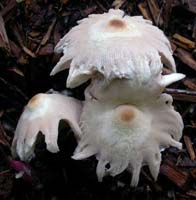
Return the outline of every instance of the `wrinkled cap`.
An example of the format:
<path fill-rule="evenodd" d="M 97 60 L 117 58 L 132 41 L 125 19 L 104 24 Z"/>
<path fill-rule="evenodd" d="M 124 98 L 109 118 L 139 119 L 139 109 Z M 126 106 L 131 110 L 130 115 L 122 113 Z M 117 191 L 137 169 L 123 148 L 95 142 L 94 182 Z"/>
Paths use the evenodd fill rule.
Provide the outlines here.
<path fill-rule="evenodd" d="M 111 80 L 115 78 L 121 78 L 132 79 L 136 76 L 140 76 L 145 81 L 150 80 L 152 76 L 156 76 L 162 71 L 162 63 L 167 65 L 173 71 L 175 71 L 175 65 L 170 44 L 168 40 L 161 30 L 152 25 L 151 21 L 143 19 L 143 17 L 139 16 L 132 17 L 125 15 L 124 11 L 111 9 L 108 13 L 100 14 L 93 14 L 86 18 L 78 22 L 78 25 L 73 28 L 60 40 L 55 49 L 56 52 L 63 52 L 63 56 L 51 72 L 51 75 L 70 67 L 69 74 L 67 81 L 67 86 L 71 88 L 78 86 L 89 79 L 97 73 L 102 74 L 107 80 Z"/>

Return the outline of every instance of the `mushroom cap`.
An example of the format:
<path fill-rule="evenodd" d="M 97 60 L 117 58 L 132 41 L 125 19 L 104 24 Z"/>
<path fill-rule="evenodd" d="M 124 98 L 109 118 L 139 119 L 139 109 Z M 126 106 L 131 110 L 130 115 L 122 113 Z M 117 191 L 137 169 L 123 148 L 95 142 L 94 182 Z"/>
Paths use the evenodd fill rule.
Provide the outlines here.
<path fill-rule="evenodd" d="M 90 156 L 95 155 L 98 160 L 97 171 L 97 175 L 100 182 L 104 176 L 109 175 L 114 176 L 127 169 L 132 172 L 132 178 L 131 185 L 134 186 L 138 185 L 140 170 L 143 165 L 148 165 L 151 173 L 156 181 L 158 174 L 161 161 L 161 155 L 160 151 L 164 148 L 171 146 L 181 149 L 182 145 L 178 142 L 182 135 L 183 123 L 180 115 L 173 108 L 171 95 L 163 94 L 159 97 L 150 101 L 139 105 L 125 104 L 108 103 L 104 101 L 89 100 L 84 103 L 83 112 L 81 116 L 81 128 L 83 133 L 74 154 L 73 158 L 77 160 L 84 159 Z M 110 167 L 105 167 L 108 163 Z"/>
<path fill-rule="evenodd" d="M 175 65 L 170 44 L 168 40 L 162 31 L 153 25 L 151 21 L 143 19 L 143 17 L 139 16 L 131 17 L 127 15 L 121 10 L 110 9 L 108 13 L 100 14 L 94 14 L 78 22 L 78 25 L 73 28 L 60 40 L 55 49 L 56 52 L 63 52 L 63 56 L 54 68 L 50 74 L 53 75 L 60 71 L 70 67 L 69 74 L 67 81 L 67 86 L 71 88 L 78 86 L 89 79 L 97 73 L 102 74 L 107 80 L 111 80 L 115 78 L 121 78 L 132 79 L 136 76 L 140 76 L 140 79 L 146 80 L 150 80 L 152 76 L 157 76 L 160 72 L 162 68 L 162 62 L 175 71 Z"/>
<path fill-rule="evenodd" d="M 49 151 L 54 153 L 60 151 L 57 143 L 58 135 L 58 128 L 60 120 L 65 120 L 70 126 L 75 134 L 76 138 L 79 138 L 81 134 L 81 131 L 79 127 L 79 121 L 82 108 L 82 102 L 71 97 L 66 96 L 59 94 L 43 94 L 41 93 L 36 95 L 29 101 L 24 110 L 19 120 L 15 131 L 15 135 L 12 144 L 12 154 L 15 156 L 19 156 L 21 160 L 29 161 L 32 157 L 34 153 L 34 145 L 35 147 L 37 136 L 40 131 L 45 137 L 46 146 Z"/>
<path fill-rule="evenodd" d="M 133 79 L 115 79 L 109 82 L 102 77 L 97 77 L 91 81 L 91 82 L 85 91 L 85 98 L 88 99 L 96 99 L 100 101 L 113 102 L 119 103 L 121 104 L 126 103 L 130 103 L 136 105 L 140 105 L 143 103 L 151 101 L 154 99 L 158 98 L 167 86 L 171 84 L 184 78 L 185 76 L 184 74 L 178 73 L 171 73 L 173 74 L 165 75 L 160 75 L 153 78 L 153 76 L 150 81 L 144 81 L 139 78 L 141 77 L 136 77 Z"/>

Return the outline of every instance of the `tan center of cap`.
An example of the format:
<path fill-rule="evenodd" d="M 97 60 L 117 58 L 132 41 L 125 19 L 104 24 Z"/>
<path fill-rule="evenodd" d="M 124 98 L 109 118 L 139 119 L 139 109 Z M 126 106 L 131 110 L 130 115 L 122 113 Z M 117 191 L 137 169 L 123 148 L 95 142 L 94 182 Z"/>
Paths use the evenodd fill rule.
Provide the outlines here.
<path fill-rule="evenodd" d="M 119 122 L 122 122 L 128 124 L 134 120 L 136 116 L 136 110 L 133 106 L 129 105 L 123 105 L 119 106 L 116 110 L 116 116 Z"/>
<path fill-rule="evenodd" d="M 127 122 L 127 123 L 132 121 L 135 115 L 134 111 L 130 109 L 123 109 L 120 114 L 120 119 L 125 122 Z"/>
<path fill-rule="evenodd" d="M 38 94 L 32 97 L 28 103 L 27 106 L 28 108 L 32 109 L 38 106 L 39 105 L 40 105 L 41 98 L 42 100 L 45 96 L 45 94 L 40 94 L 42 93 Z"/>
<path fill-rule="evenodd" d="M 109 28 L 117 30 L 122 30 L 126 28 L 126 24 L 121 20 L 117 19 L 113 19 L 109 21 L 108 26 Z"/>

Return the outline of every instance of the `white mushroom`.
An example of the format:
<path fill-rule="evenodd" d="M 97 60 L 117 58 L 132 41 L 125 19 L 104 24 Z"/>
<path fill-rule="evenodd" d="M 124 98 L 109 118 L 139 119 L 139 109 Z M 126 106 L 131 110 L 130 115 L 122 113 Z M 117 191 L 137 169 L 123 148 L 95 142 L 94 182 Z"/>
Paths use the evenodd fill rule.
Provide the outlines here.
<path fill-rule="evenodd" d="M 98 180 L 101 181 L 105 175 L 110 175 L 114 176 L 127 169 L 132 173 L 132 178 L 131 185 L 134 186 L 138 185 L 140 170 L 143 165 L 148 165 L 151 173 L 155 180 L 157 179 L 161 160 L 161 156 L 160 151 L 164 148 L 171 146 L 181 149 L 181 143 L 178 142 L 182 134 L 183 124 L 180 115 L 173 109 L 172 102 L 172 96 L 164 94 L 156 98 L 150 95 L 147 101 L 138 101 L 137 104 L 132 104 L 132 100 L 121 103 L 115 99 L 103 99 L 97 100 L 92 97 L 86 97 L 84 104 L 75 99 L 58 94 L 38 94 L 30 100 L 19 120 L 16 130 L 12 146 L 13 154 L 17 154 L 22 160 L 28 160 L 32 157 L 37 136 L 40 130 L 45 135 L 45 139 L 48 150 L 52 152 L 59 152 L 57 141 L 58 137 L 58 124 L 61 119 L 65 119 L 73 130 L 78 141 L 78 145 L 74 153 L 73 158 L 77 160 L 85 159 L 90 156 L 95 155 L 98 160 L 97 171 Z M 88 96 L 92 94 L 87 92 Z M 108 163 L 110 167 L 107 168 Z"/>
<path fill-rule="evenodd" d="M 59 94 L 41 94 L 37 95 L 30 100 L 19 120 L 13 142 L 13 152 L 19 155 L 22 160 L 27 160 L 31 158 L 36 140 L 39 131 L 45 135 L 45 139 L 48 150 L 52 152 L 59 151 L 57 142 L 59 120 L 64 119 L 69 124 L 78 140 L 78 145 L 74 153 L 73 158 L 77 160 L 84 159 L 90 156 L 95 155 L 98 161 L 97 170 L 98 179 L 101 181 L 105 175 L 110 175 L 114 176 L 127 169 L 132 173 L 131 185 L 134 186 L 138 185 L 140 170 L 143 165 L 148 165 L 151 173 L 155 180 L 157 179 L 161 160 L 161 149 L 171 146 L 181 149 L 181 143 L 178 142 L 182 134 L 183 125 L 181 117 L 174 109 L 172 105 L 172 96 L 162 93 L 165 87 L 172 83 L 184 78 L 183 74 L 175 73 L 165 76 L 161 75 L 163 64 L 167 64 L 174 73 L 176 70 L 169 42 L 161 30 L 151 24 L 151 22 L 140 17 L 132 17 L 125 15 L 123 11 L 119 10 L 109 10 L 109 13 L 91 15 L 87 18 L 79 21 L 79 25 L 71 29 L 60 41 L 57 45 L 56 51 L 65 53 L 50 74 L 52 75 L 66 68 L 70 68 L 67 82 L 67 86 L 71 88 L 75 87 L 90 79 L 92 80 L 90 84 L 85 91 L 85 100 L 83 103 L 73 98 L 64 96 Z"/>
<path fill-rule="evenodd" d="M 146 20 L 140 16 L 130 17 L 120 10 L 115 10 L 111 9 L 108 13 L 100 14 L 94 14 L 78 22 L 80 24 L 73 28 L 60 40 L 55 49 L 58 53 L 63 51 L 64 55 L 53 69 L 51 75 L 70 67 L 69 74 L 67 81 L 67 86 L 71 88 L 78 86 L 89 79 L 97 73 L 102 74 L 107 81 L 117 78 L 133 79 L 137 78 L 142 82 L 146 82 L 160 74 L 162 69 L 162 62 L 168 66 L 174 73 L 176 70 L 174 60 L 172 56 L 172 51 L 168 40 L 160 29 L 152 25 L 151 21 Z"/>
<path fill-rule="evenodd" d="M 73 158 L 77 160 L 84 159 L 94 154 L 98 158 L 97 173 L 98 178 L 100 182 L 105 175 L 109 175 L 114 176 L 120 173 L 126 169 L 130 170 L 132 173 L 132 178 L 131 185 L 134 186 L 138 185 L 140 170 L 143 165 L 148 165 L 151 173 L 155 180 L 157 179 L 161 160 L 160 149 L 172 146 L 180 149 L 182 145 L 178 141 L 181 137 L 183 126 L 182 120 L 179 114 L 173 109 L 171 96 L 163 93 L 159 98 L 150 100 L 152 101 L 145 101 L 136 106 L 129 103 L 125 104 L 117 104 L 113 101 L 108 102 L 104 101 L 99 101 L 92 99 L 85 101 L 80 121 L 83 134 L 75 151 Z"/>
<path fill-rule="evenodd" d="M 22 114 L 17 125 L 13 141 L 12 148 L 12 153 L 19 156 L 21 160 L 29 160 L 32 158 L 35 144 L 38 133 L 41 132 L 45 136 L 45 140 L 47 148 L 50 152 L 58 152 L 59 148 L 57 143 L 58 135 L 58 126 L 61 119 L 65 120 L 70 126 L 74 132 L 77 139 L 81 136 L 81 131 L 78 124 L 80 117 L 82 107 L 82 103 L 78 100 L 71 97 L 64 96 L 60 94 L 38 94 L 29 101 Z"/>

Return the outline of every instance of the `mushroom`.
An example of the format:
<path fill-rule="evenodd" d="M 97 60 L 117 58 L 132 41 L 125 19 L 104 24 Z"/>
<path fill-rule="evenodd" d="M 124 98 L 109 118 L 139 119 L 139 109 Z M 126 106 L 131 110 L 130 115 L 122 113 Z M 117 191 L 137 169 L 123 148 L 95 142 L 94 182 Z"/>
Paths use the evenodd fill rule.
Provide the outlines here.
<path fill-rule="evenodd" d="M 58 126 L 61 119 L 65 120 L 73 130 L 77 139 L 81 136 L 81 131 L 78 124 L 82 107 L 82 103 L 78 100 L 71 97 L 64 96 L 60 94 L 43 94 L 41 93 L 36 95 L 29 101 L 24 110 L 18 122 L 15 132 L 15 134 L 12 145 L 12 152 L 14 156 L 18 155 L 21 160 L 25 160 L 27 161 L 31 159 L 33 155 L 35 143 L 39 132 L 41 132 L 45 137 L 46 146 L 49 151 L 55 153 L 59 151 L 59 148 L 57 143 L 58 135 Z"/>
<path fill-rule="evenodd" d="M 115 99 L 103 99 L 99 100 L 87 97 L 83 103 L 71 97 L 64 96 L 60 94 L 38 94 L 31 99 L 25 108 L 23 113 L 20 118 L 17 126 L 12 146 L 12 151 L 14 155 L 18 155 L 20 159 L 28 161 L 32 158 L 37 136 L 40 131 L 45 135 L 45 139 L 48 151 L 55 153 L 59 151 L 57 142 L 58 134 L 58 125 L 60 120 L 63 119 L 70 125 L 78 141 L 78 145 L 72 158 L 76 160 L 80 160 L 95 155 L 98 160 L 97 171 L 98 180 L 101 181 L 105 175 L 109 175 L 114 176 L 120 173 L 126 169 L 132 173 L 132 177 L 131 186 L 135 186 L 138 184 L 140 171 L 143 165 L 148 165 L 151 173 L 156 181 L 158 174 L 161 161 L 161 156 L 160 151 L 164 148 L 171 146 L 181 149 L 182 145 L 178 142 L 182 134 L 183 124 L 180 115 L 173 109 L 171 96 L 166 94 L 162 94 L 157 98 L 149 97 L 148 101 L 141 101 L 136 104 L 132 104 L 132 100 L 126 103 L 121 104 Z"/>
<path fill-rule="evenodd" d="M 67 83 L 67 87 L 73 88 L 79 85 L 98 74 L 101 74 L 108 81 L 112 80 L 116 78 L 122 79 L 123 78 L 127 79 L 138 80 L 143 83 L 147 82 L 161 74 L 163 63 L 174 72 L 176 71 L 175 63 L 172 54 L 170 43 L 162 31 L 153 25 L 151 21 L 143 19 L 143 17 L 139 16 L 130 17 L 121 10 L 110 9 L 108 13 L 88 15 L 89 17 L 79 21 L 77 26 L 73 28 L 60 40 L 55 49 L 56 52 L 63 52 L 64 56 L 60 60 L 51 72 L 51 75 L 70 67 Z"/>
<path fill-rule="evenodd" d="M 180 115 L 173 109 L 171 96 L 163 93 L 159 98 L 141 102 L 136 106 L 127 101 L 127 104 L 117 104 L 114 100 L 106 101 L 102 101 L 91 99 L 85 101 L 80 121 L 83 134 L 72 158 L 78 160 L 84 159 L 90 156 L 95 155 L 98 161 L 97 170 L 96 170 L 99 182 L 106 175 L 114 176 L 120 173 L 126 169 L 130 171 L 132 174 L 131 186 L 135 186 L 138 184 L 140 171 L 143 165 L 148 165 L 151 173 L 156 181 L 158 174 L 161 161 L 161 155 L 160 151 L 164 148 L 171 146 L 181 149 L 182 144 L 178 142 L 182 135 L 183 123 Z"/>
<path fill-rule="evenodd" d="M 19 120 L 13 142 L 13 153 L 16 153 L 23 160 L 28 160 L 32 157 L 37 135 L 40 132 L 44 133 L 48 151 L 54 152 L 59 151 L 57 141 L 59 120 L 64 119 L 70 125 L 78 141 L 78 145 L 73 155 L 73 159 L 80 160 L 95 155 L 98 161 L 97 170 L 98 181 L 101 181 L 105 175 L 115 176 L 125 170 L 131 171 L 132 175 L 131 186 L 137 186 L 142 165 L 148 165 L 151 173 L 156 181 L 158 174 L 161 161 L 161 150 L 170 146 L 176 147 L 181 149 L 182 145 L 178 142 L 182 134 L 183 125 L 181 117 L 174 109 L 172 105 L 172 96 L 162 93 L 165 87 L 174 82 L 184 78 L 183 74 L 175 73 L 176 69 L 169 42 L 161 30 L 154 26 L 153 27 L 151 22 L 140 17 L 132 17 L 125 15 L 123 11 L 110 9 L 108 13 L 91 15 L 89 17 L 79 21 L 79 25 L 73 28 L 60 40 L 55 49 L 56 51 L 65 53 L 64 55 L 53 69 L 51 75 L 70 67 L 67 82 L 67 87 L 73 88 L 91 79 L 91 82 L 85 91 L 85 100 L 84 102 L 59 94 L 38 94 L 30 100 Z M 174 73 L 163 76 L 162 71 L 163 64 L 166 64 Z"/>

